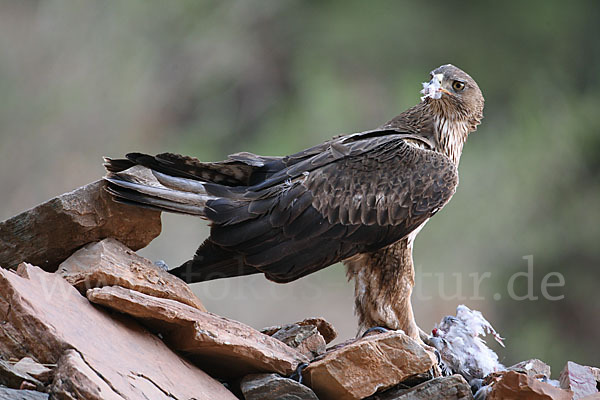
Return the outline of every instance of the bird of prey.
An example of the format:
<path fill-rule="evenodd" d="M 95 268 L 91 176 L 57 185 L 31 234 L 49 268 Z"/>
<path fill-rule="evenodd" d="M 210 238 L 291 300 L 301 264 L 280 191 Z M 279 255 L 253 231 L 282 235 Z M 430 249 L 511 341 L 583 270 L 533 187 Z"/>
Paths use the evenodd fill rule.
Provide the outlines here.
<path fill-rule="evenodd" d="M 412 254 L 413 240 L 424 224 L 451 199 L 458 183 L 457 165 L 468 134 L 475 131 L 482 118 L 484 99 L 476 82 L 459 68 L 449 64 L 432 70 L 428 84 L 424 82 L 421 101 L 377 129 L 341 136 L 287 157 L 268 157 L 247 153 L 237 153 L 220 162 L 202 162 L 195 158 L 168 153 L 153 156 L 137 153 L 128 154 L 125 159 L 105 159 L 107 189 L 117 201 L 178 213 L 198 216 L 211 222 L 210 236 L 201 244 L 193 258 L 170 272 L 190 283 L 222 278 L 262 273 L 270 280 L 281 283 L 290 282 L 341 261 L 347 266 L 348 277 L 355 280 L 355 310 L 359 321 L 359 333 L 376 326 L 403 331 L 417 340 L 421 332 L 416 325 L 410 301 L 414 280 Z"/>

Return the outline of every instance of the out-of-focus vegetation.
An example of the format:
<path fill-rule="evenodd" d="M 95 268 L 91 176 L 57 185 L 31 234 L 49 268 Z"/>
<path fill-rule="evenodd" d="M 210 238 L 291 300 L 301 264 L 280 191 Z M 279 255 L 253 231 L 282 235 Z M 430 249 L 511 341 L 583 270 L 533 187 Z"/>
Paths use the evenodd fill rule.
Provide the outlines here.
<path fill-rule="evenodd" d="M 0 220 L 102 176 L 101 155 L 119 156 L 130 151 L 179 152 L 214 161 L 236 151 L 250 151 L 267 155 L 286 155 L 339 134 L 374 128 L 418 101 L 420 85 L 439 64 L 454 63 L 476 78 L 486 98 L 485 122 L 468 140 L 461 162 L 461 185 L 452 202 L 426 226 L 416 243 L 418 293 L 414 297 L 418 322 L 426 330 L 461 303 L 481 310 L 508 340 L 499 353 L 506 365 L 533 356 L 550 362 L 557 373 L 568 358 L 584 364 L 600 364 L 598 345 L 600 326 L 600 49 L 600 4 L 596 1 L 457 2 L 248 0 L 244 1 L 104 1 L 18 0 L 0 2 Z M 194 286 L 209 309 L 259 327 L 322 314 L 340 328 L 342 339 L 354 335 L 352 288 L 338 265 L 289 285 L 275 285 L 260 277 L 237 278 Z M 166 232 L 142 253 L 175 266 L 190 257 L 207 233 L 206 223 L 192 218 L 163 216 Z M 533 294 L 538 300 L 511 300 L 509 284 L 514 273 L 528 271 L 527 255 L 533 255 Z M 565 287 L 548 287 L 549 295 L 565 297 L 555 302 L 544 298 L 541 286 L 547 272 L 563 274 Z M 529 288 L 524 276 L 513 280 L 515 294 L 523 296 Z M 478 290 L 473 279 L 482 280 Z M 559 282 L 555 275 L 548 282 Z"/>

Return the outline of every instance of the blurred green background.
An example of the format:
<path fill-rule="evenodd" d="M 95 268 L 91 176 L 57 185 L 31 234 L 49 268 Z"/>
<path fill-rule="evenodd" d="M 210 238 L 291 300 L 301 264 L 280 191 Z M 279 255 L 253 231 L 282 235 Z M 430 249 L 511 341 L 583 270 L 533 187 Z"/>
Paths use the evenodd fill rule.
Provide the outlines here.
<path fill-rule="evenodd" d="M 474 76 L 486 97 L 485 121 L 468 140 L 460 165 L 461 184 L 452 202 L 426 226 L 416 243 L 417 293 L 413 295 L 418 323 L 427 330 L 462 303 L 482 311 L 507 341 L 505 350 L 493 345 L 506 365 L 535 356 L 552 364 L 555 378 L 567 360 L 599 366 L 600 296 L 600 44 L 600 3 L 596 1 L 551 1 L 461 2 L 248 0 L 244 1 L 110 1 L 17 0 L 0 1 L 0 219 L 4 219 L 50 198 L 102 177 L 101 155 L 119 156 L 131 151 L 183 153 L 217 161 L 236 151 L 249 151 L 267 155 L 286 155 L 340 134 L 372 129 L 419 101 L 420 83 L 440 64 L 453 63 Z M 288 285 L 277 285 L 257 276 L 193 285 L 210 311 L 260 327 L 321 315 L 336 325 L 343 340 L 354 335 L 353 290 L 340 264 Z M 207 224 L 197 218 L 163 215 L 164 233 L 141 253 L 175 266 L 189 258 L 207 234 Z M 565 297 L 552 301 L 541 292 L 544 276 L 552 271 L 563 275 L 565 286 L 548 288 L 549 295 Z M 533 256 L 532 282 L 514 273 L 527 271 L 527 256 Z M 510 290 L 523 297 L 530 285 L 537 299 L 516 300 Z M 555 274 L 547 282 L 560 282 Z"/>

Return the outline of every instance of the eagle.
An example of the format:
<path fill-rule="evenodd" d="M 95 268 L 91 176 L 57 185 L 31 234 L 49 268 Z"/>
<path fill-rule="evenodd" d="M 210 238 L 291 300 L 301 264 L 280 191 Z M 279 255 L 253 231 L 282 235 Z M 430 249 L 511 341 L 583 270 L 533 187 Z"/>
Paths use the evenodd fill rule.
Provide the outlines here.
<path fill-rule="evenodd" d="M 347 267 L 347 276 L 355 283 L 355 308 L 360 334 L 373 327 L 401 330 L 418 341 L 424 334 L 416 324 L 410 299 L 414 284 L 413 243 L 417 234 L 428 220 L 446 205 L 455 192 L 458 182 L 458 166 L 464 143 L 483 118 L 484 98 L 478 85 L 469 75 L 453 65 L 447 64 L 432 70 L 429 82 L 423 84 L 421 101 L 376 129 L 337 137 L 318 145 L 285 157 L 261 156 L 245 152 L 237 153 L 220 162 L 202 162 L 196 158 L 170 153 L 154 155 L 131 153 L 122 159 L 105 158 L 107 189 L 116 201 L 171 212 L 197 216 L 210 222 L 210 236 L 200 245 L 193 258 L 170 272 L 189 283 L 261 273 L 269 280 L 280 283 L 290 282 L 341 261 Z"/>

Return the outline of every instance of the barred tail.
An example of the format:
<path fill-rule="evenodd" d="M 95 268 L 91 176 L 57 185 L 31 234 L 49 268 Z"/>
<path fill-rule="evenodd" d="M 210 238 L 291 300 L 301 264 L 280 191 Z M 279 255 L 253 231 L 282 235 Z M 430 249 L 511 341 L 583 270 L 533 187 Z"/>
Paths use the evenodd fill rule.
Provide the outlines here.
<path fill-rule="evenodd" d="M 115 200 L 124 203 L 166 211 L 204 217 L 206 202 L 217 198 L 208 194 L 204 186 L 206 182 L 185 178 L 171 176 L 140 165 L 125 165 L 126 160 L 113 160 L 105 158 L 105 166 L 109 172 L 104 178 L 108 183 L 107 190 L 113 195 Z"/>

